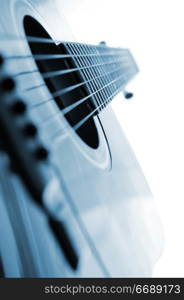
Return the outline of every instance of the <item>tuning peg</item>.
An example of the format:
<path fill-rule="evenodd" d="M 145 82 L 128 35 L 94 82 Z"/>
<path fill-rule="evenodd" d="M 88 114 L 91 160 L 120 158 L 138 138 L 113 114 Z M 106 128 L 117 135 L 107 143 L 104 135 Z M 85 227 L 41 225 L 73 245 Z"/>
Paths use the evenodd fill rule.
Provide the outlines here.
<path fill-rule="evenodd" d="M 124 95 L 125 99 L 130 99 L 135 95 L 133 93 L 126 91 L 124 91 Z"/>
<path fill-rule="evenodd" d="M 48 157 L 49 153 L 47 149 L 45 147 L 41 146 L 39 146 L 34 153 L 35 158 L 39 160 L 40 161 L 46 161 Z"/>
<path fill-rule="evenodd" d="M 32 123 L 27 123 L 23 129 L 23 132 L 26 137 L 35 137 L 37 133 L 37 127 Z"/>
<path fill-rule="evenodd" d="M 8 92 L 12 91 L 15 87 L 15 81 L 10 77 L 7 77 L 3 78 L 0 84 L 1 88 L 4 92 Z"/>
<path fill-rule="evenodd" d="M 23 115 L 21 114 L 25 113 L 26 109 L 27 108 L 25 103 L 20 99 L 17 99 L 12 105 L 10 109 L 11 109 L 12 113 L 16 115 Z"/>
<path fill-rule="evenodd" d="M 98 44 L 101 45 L 107 46 L 106 42 L 104 41 L 102 41 Z"/>

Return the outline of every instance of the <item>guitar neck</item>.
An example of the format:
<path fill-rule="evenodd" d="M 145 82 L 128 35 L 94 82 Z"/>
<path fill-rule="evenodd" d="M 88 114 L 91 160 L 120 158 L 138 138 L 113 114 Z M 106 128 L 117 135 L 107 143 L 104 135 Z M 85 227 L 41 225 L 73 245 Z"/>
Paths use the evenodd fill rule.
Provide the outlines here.
<path fill-rule="evenodd" d="M 138 68 L 129 50 L 127 49 L 107 47 L 106 45 L 101 45 L 101 44 L 97 46 L 84 44 L 74 43 L 65 43 L 64 45 L 66 52 L 73 56 L 73 63 L 78 69 L 81 76 L 86 83 L 86 87 L 92 96 L 92 101 L 98 114 L 114 97 L 118 93 L 123 90 L 127 83 L 135 76 L 138 71 Z"/>

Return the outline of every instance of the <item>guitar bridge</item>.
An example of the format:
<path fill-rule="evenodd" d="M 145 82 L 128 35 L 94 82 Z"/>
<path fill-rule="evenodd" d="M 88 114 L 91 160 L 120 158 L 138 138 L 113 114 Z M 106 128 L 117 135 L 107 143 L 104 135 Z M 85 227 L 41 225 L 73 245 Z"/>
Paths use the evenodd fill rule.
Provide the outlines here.
<path fill-rule="evenodd" d="M 47 165 L 48 157 L 48 151 L 41 143 L 38 136 L 36 125 L 30 120 L 26 110 L 26 105 L 24 101 L 20 99 L 16 92 L 16 82 L 5 73 L 3 59 L 1 56 L 0 79 L 0 96 L 1 100 L 0 119 L 0 127 L 1 149 L 7 153 L 9 157 L 12 169 L 19 175 L 34 199 L 41 204 L 42 194 L 48 180 L 47 173 L 48 175 L 48 163 Z"/>

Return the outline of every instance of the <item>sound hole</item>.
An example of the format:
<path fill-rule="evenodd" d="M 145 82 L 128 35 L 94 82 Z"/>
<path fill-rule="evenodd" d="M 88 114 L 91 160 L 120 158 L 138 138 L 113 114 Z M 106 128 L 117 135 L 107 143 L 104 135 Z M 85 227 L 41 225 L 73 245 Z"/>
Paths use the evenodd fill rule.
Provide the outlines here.
<path fill-rule="evenodd" d="M 81 103 L 71 110 L 69 106 L 77 102 L 83 98 L 89 95 L 87 88 L 83 85 L 80 87 L 68 91 L 67 87 L 68 88 L 77 84 L 82 83 L 83 79 L 81 77 L 79 71 L 58 75 L 53 75 L 47 78 L 43 78 L 45 82 L 53 96 L 59 108 L 62 110 L 69 107 L 69 111 L 65 111 L 64 115 L 68 122 L 73 127 L 90 114 L 93 109 L 92 103 L 89 99 Z M 68 54 L 64 45 L 62 44 L 57 45 L 54 43 L 47 43 L 31 41 L 28 38 L 28 42 L 33 55 L 53 55 L 52 59 L 47 59 L 49 58 L 43 60 L 35 59 L 37 65 L 41 74 L 45 74 L 49 72 L 52 72 L 70 69 L 76 67 L 73 60 L 69 57 L 70 58 L 60 58 L 54 59 L 54 55 Z M 99 147 L 99 139 L 93 116 L 92 116 L 81 126 L 75 131 L 83 141 L 89 146 L 95 149 Z M 29 16 L 24 17 L 24 26 L 26 35 L 39 38 L 44 38 L 52 40 L 51 38 L 45 30 L 36 20 Z M 57 92 L 62 92 L 67 88 L 67 92 L 66 92 L 61 95 L 55 93 Z"/>

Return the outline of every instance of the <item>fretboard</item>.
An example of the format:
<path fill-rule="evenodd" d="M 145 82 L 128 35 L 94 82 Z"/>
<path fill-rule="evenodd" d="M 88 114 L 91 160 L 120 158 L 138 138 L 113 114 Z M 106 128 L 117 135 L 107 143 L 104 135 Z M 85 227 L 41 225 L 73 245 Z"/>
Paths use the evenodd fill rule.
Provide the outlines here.
<path fill-rule="evenodd" d="M 138 71 L 137 66 L 129 50 L 127 49 L 107 47 L 106 45 L 98 45 L 98 46 L 83 44 L 75 43 L 70 43 L 68 42 L 64 44 L 67 53 L 73 56 L 73 61 L 83 79 L 90 94 L 97 114 L 113 99 L 115 95 L 125 88 L 126 85 Z"/>

